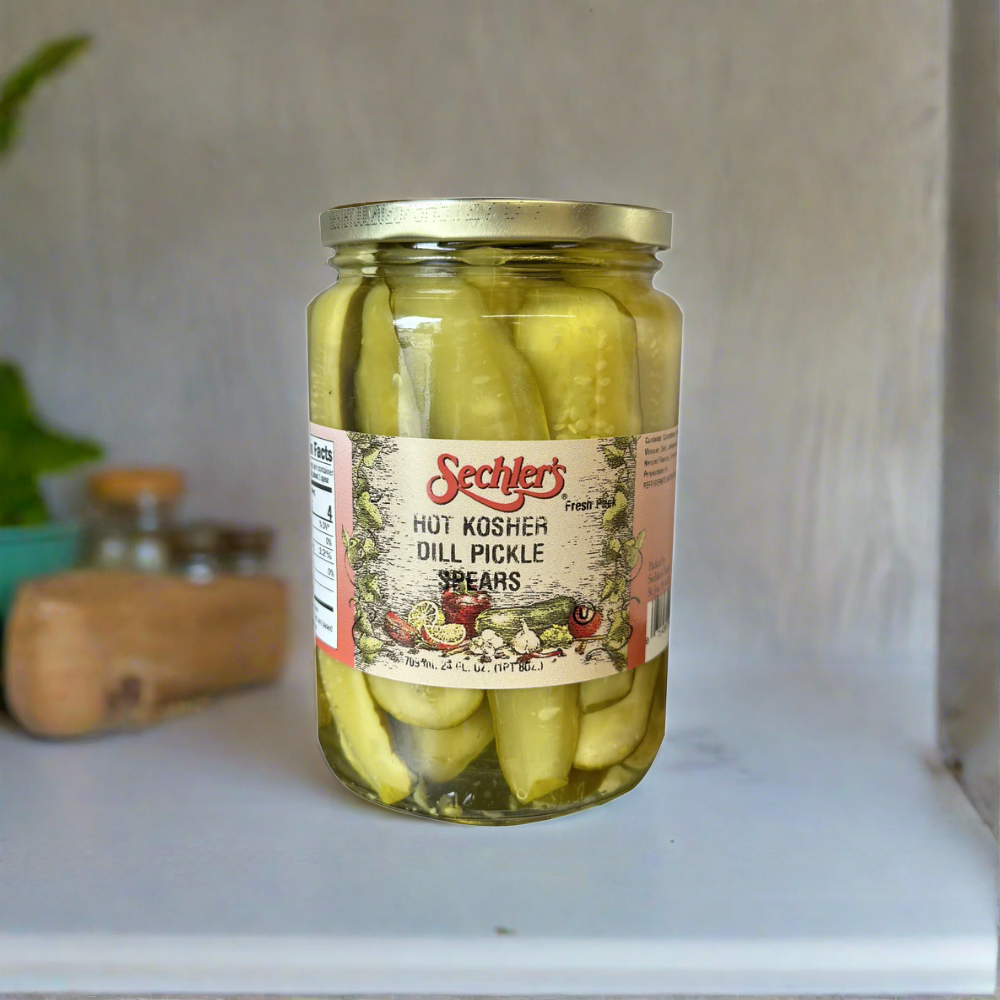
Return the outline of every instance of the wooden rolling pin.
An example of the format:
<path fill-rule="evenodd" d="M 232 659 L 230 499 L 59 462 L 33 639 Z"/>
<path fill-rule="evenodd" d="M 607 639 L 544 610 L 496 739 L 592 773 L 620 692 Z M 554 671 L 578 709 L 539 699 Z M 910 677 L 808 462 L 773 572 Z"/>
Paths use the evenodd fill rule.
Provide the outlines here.
<path fill-rule="evenodd" d="M 226 689 L 274 680 L 281 670 L 286 638 L 286 597 L 283 582 L 270 577 L 221 576 L 202 584 L 177 577 L 94 570 L 82 570 L 34 580 L 21 587 L 6 625 L 3 679 L 8 708 L 22 727 L 39 736 L 64 737 L 146 725 L 179 708 Z"/>

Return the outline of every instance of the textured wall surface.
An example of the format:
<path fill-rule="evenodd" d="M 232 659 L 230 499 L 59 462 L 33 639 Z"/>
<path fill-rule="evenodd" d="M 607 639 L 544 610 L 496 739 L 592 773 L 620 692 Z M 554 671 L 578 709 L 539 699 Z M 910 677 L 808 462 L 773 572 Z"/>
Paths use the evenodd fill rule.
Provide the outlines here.
<path fill-rule="evenodd" d="M 280 566 L 299 586 L 300 636 L 307 635 L 308 531 L 305 455 L 304 303 L 329 280 L 317 234 L 317 212 L 333 203 L 395 196 L 494 193 L 623 200 L 673 209 L 676 239 L 661 278 L 686 310 L 686 332 L 673 653 L 773 653 L 852 660 L 888 653 L 911 655 L 930 683 L 936 620 L 944 237 L 947 5 L 939 0 L 680 0 L 316 2 L 5 0 L 0 7 L 0 64 L 10 64 L 47 35 L 83 28 L 97 35 L 97 47 L 32 106 L 21 147 L 0 173 L 0 352 L 22 361 L 49 416 L 107 441 L 114 459 L 179 462 L 190 471 L 189 511 L 275 522 L 281 530 Z"/>

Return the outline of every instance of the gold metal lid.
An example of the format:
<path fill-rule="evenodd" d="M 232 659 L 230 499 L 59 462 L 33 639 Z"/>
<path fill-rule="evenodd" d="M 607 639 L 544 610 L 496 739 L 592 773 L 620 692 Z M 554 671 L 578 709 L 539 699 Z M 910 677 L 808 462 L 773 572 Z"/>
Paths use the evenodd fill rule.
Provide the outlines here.
<path fill-rule="evenodd" d="M 389 241 L 427 241 L 442 242 L 467 241 L 509 243 L 619 241 L 667 249 L 670 245 L 672 218 L 670 213 L 647 207 L 608 203 L 502 198 L 455 198 L 451 199 L 409 200 L 363 203 L 336 206 L 320 215 L 321 240 L 324 246 L 334 247 L 344 244 Z"/>

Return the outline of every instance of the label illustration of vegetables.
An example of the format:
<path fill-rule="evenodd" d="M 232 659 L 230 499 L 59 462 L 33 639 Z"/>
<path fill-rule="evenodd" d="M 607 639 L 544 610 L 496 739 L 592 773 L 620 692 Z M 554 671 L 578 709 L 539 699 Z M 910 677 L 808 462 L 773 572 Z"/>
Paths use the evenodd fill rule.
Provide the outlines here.
<path fill-rule="evenodd" d="M 372 490 L 370 474 L 378 462 L 384 446 L 376 439 L 368 435 L 352 435 L 352 494 L 354 530 L 350 536 L 343 527 L 341 539 L 345 549 L 346 561 L 352 572 L 355 592 L 353 634 L 354 642 L 364 664 L 371 665 L 385 645 L 373 627 L 373 618 L 377 621 L 384 599 L 376 568 L 379 552 L 379 535 L 384 529 L 384 519 L 376 504 L 379 495 Z M 407 635 L 403 627 L 407 622 L 401 622 L 398 633 L 389 632 L 394 638 Z"/>
<path fill-rule="evenodd" d="M 608 612 L 608 628 L 600 648 L 619 671 L 627 667 L 627 647 L 634 630 L 630 621 L 631 583 L 641 567 L 644 530 L 632 536 L 636 458 L 636 438 L 620 437 L 601 447 L 608 467 L 619 472 L 612 496 L 606 496 L 602 524 L 605 534 L 603 553 L 606 571 L 599 599 Z M 587 628 L 597 628 L 585 620 L 576 622 L 576 629 L 586 634 Z M 596 649 L 589 656 L 598 654 Z"/>

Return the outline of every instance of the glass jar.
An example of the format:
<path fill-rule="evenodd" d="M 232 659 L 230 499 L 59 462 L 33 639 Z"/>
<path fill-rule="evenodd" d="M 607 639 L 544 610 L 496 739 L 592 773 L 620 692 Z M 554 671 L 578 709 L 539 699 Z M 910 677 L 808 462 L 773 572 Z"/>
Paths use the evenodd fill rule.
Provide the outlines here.
<path fill-rule="evenodd" d="M 131 570 L 150 573 L 168 572 L 171 562 L 172 510 L 182 494 L 184 483 L 181 471 L 167 466 L 102 469 L 90 478 L 90 487 L 93 509 L 88 535 L 88 563 L 99 568 Z"/>
<path fill-rule="evenodd" d="M 247 526 L 227 526 L 223 532 L 222 539 L 225 556 L 224 562 L 225 570 L 239 576 L 253 576 L 265 573 L 275 534 L 271 528 Z"/>
<path fill-rule="evenodd" d="M 215 578 L 222 569 L 224 548 L 223 532 L 220 526 L 210 521 L 200 521 L 187 524 L 175 530 L 171 538 L 172 548 L 172 561 L 175 571 L 196 583 L 206 583 Z"/>
<path fill-rule="evenodd" d="M 349 788 L 374 803 L 422 816 L 468 823 L 511 824 L 554 816 L 611 799 L 636 786 L 653 762 L 664 732 L 682 312 L 671 298 L 651 286 L 659 251 L 669 247 L 671 216 L 653 209 L 593 203 L 460 199 L 342 206 L 322 214 L 323 243 L 335 247 L 339 281 L 309 305 L 310 455 L 320 744 L 333 771 Z"/>

